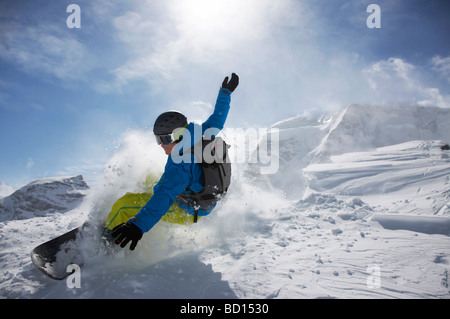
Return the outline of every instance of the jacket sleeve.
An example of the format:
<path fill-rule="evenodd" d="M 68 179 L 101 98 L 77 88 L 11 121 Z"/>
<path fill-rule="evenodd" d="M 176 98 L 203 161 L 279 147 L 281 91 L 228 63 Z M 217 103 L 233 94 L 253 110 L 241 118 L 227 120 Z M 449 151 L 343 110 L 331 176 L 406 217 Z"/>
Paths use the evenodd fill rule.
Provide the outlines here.
<path fill-rule="evenodd" d="M 209 135 L 207 136 L 217 135 L 223 128 L 229 112 L 230 106 L 231 96 L 230 98 L 231 92 L 227 89 L 221 88 L 218 95 L 215 106 L 213 114 L 202 124 L 202 134 Z M 206 134 L 205 133 L 206 130 L 208 130 Z"/>
<path fill-rule="evenodd" d="M 165 215 L 167 211 L 174 202 L 176 197 L 188 186 L 190 179 L 190 163 L 185 163 L 175 164 L 169 156 L 165 169 L 165 171 L 160 180 L 155 186 L 153 195 L 144 207 L 140 210 L 138 214 L 130 219 L 130 221 L 141 229 L 143 233 L 148 231 Z"/>

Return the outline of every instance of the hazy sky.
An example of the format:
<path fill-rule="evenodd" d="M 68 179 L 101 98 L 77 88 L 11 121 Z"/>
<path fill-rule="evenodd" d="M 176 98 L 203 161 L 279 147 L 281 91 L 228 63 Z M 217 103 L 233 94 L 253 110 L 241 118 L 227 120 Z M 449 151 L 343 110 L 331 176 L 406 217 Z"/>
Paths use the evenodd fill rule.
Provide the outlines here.
<path fill-rule="evenodd" d="M 10 185 L 16 187 L 32 179 L 48 176 L 90 174 L 101 171 L 121 136 L 128 129 L 151 129 L 157 114 L 169 109 L 181 110 L 191 120 L 202 121 L 210 114 L 223 78 L 233 72 L 239 74 L 241 82 L 232 99 L 232 107 L 226 126 L 231 127 L 265 126 L 297 114 L 318 115 L 337 111 L 352 103 L 411 105 L 450 107 L 450 25 L 448 0 L 232 0 L 142 0 L 128 1 L 94 0 L 45 1 L 33 0 L 0 1 L 0 191 Z M 366 21 L 371 13 L 365 11 L 370 4 L 378 4 L 381 10 L 381 28 L 368 28 Z M 66 12 L 68 5 L 74 3 L 81 8 L 80 28 L 68 28 L 66 21 L 73 11 Z"/>

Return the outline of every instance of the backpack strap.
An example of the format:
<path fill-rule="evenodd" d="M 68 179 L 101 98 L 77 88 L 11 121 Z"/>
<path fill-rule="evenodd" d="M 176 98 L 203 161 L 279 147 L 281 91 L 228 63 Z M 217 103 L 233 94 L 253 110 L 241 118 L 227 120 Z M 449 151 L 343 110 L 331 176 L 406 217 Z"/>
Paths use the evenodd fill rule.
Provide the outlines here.
<path fill-rule="evenodd" d="M 194 153 L 197 158 L 201 160 L 200 164 L 203 172 L 203 182 L 204 186 L 203 190 L 197 193 L 193 192 L 187 187 L 184 191 L 175 198 L 181 202 L 195 209 L 194 222 L 196 222 L 198 214 L 198 209 L 207 210 L 211 209 L 222 195 L 226 193 L 231 180 L 231 166 L 227 154 L 227 149 L 229 146 L 224 142 L 222 138 L 218 137 L 212 140 L 204 139 L 200 141 L 202 147 L 197 151 L 204 151 L 207 146 L 209 148 L 206 153 L 211 155 L 206 159 L 201 156 L 204 154 L 196 154 L 194 146 Z M 185 151 L 184 153 L 192 153 L 192 148 Z"/>
<path fill-rule="evenodd" d="M 195 209 L 194 218 L 193 222 L 196 223 L 197 223 L 198 219 L 198 209 Z"/>

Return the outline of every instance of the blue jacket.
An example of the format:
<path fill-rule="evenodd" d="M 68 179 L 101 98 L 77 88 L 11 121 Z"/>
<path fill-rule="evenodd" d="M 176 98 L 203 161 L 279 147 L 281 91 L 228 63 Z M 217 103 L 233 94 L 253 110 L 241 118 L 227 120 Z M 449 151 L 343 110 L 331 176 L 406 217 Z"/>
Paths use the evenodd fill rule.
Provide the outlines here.
<path fill-rule="evenodd" d="M 186 131 L 184 132 L 182 141 L 175 146 L 173 152 L 168 157 L 164 172 L 158 183 L 154 187 L 154 193 L 152 197 L 136 216 L 129 220 L 145 232 L 149 231 L 165 214 L 174 202 L 176 197 L 183 192 L 187 187 L 194 192 L 199 192 L 203 190 L 203 174 L 202 169 L 198 162 L 194 157 L 193 152 L 184 156 L 189 156 L 190 160 L 180 160 L 177 155 L 173 158 L 174 154 L 179 154 L 192 147 L 201 139 L 203 134 L 210 136 L 216 136 L 224 126 L 230 107 L 230 96 L 231 92 L 226 89 L 222 88 L 220 89 L 213 114 L 201 125 L 192 122 L 188 124 Z M 190 214 L 194 215 L 194 209 L 179 202 L 180 207 Z M 197 215 L 202 216 L 208 215 L 214 207 L 210 211 L 199 210 Z"/>

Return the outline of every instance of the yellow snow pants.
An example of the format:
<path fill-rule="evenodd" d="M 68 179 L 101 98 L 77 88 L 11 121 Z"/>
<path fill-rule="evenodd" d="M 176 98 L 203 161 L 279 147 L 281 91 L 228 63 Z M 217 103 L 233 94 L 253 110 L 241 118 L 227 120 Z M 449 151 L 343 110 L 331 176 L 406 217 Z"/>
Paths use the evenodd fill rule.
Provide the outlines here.
<path fill-rule="evenodd" d="M 106 219 L 105 223 L 105 227 L 110 230 L 114 229 L 117 226 L 128 221 L 132 217 L 138 213 L 142 207 L 144 207 L 153 194 L 153 191 L 142 193 L 133 193 L 129 192 L 116 201 Z M 175 202 L 161 219 L 163 221 L 176 224 L 189 225 L 193 223 L 194 217 L 185 211 Z"/>

